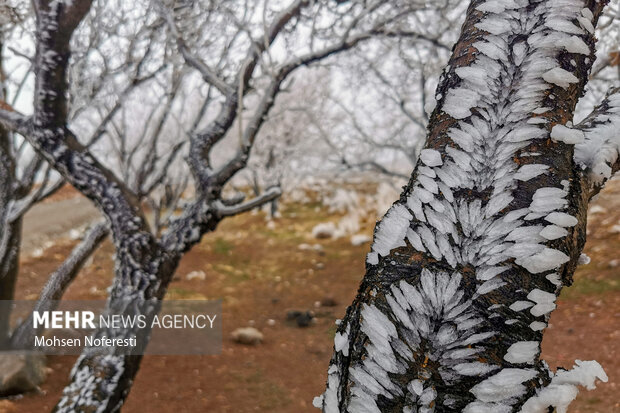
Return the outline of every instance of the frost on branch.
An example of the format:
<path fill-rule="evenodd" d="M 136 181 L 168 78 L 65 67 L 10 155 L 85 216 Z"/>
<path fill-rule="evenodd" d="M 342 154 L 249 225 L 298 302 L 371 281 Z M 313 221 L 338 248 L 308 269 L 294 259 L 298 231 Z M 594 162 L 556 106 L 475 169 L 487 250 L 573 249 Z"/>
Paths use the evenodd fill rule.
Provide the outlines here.
<path fill-rule="evenodd" d="M 587 118 L 579 126 L 585 135 L 585 139 L 575 147 L 574 159 L 576 163 L 589 171 L 590 178 L 594 184 L 600 185 L 619 169 L 618 161 L 620 150 L 620 88 L 616 88 L 608 95 L 600 106 Z"/>
<path fill-rule="evenodd" d="M 542 389 L 534 396 L 526 401 L 520 411 L 522 413 L 547 413 L 549 406 L 555 407 L 557 413 L 566 413 L 568 405 L 575 399 L 579 390 L 577 386 L 583 386 L 590 390 L 595 389 L 595 383 L 597 379 L 607 383 L 608 378 L 600 364 L 595 361 L 587 361 L 575 360 L 575 366 L 570 370 L 561 370 L 552 375 L 551 383 Z"/>

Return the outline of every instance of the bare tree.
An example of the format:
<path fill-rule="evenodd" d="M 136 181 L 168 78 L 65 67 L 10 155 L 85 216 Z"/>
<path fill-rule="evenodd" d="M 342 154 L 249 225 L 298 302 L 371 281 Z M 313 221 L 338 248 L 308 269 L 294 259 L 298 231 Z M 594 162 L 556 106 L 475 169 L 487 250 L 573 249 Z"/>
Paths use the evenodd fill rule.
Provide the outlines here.
<path fill-rule="evenodd" d="M 53 195 L 65 184 L 65 180 L 55 172 L 43 158 L 35 153 L 24 138 L 2 127 L 0 150 L 2 158 L 2 189 L 0 221 L 0 239 L 0 292 L 3 302 L 14 299 L 14 288 L 19 272 L 22 221 L 26 213 L 37 203 Z M 72 78 L 79 79 L 73 87 L 72 98 L 80 97 L 71 104 L 72 110 L 67 119 L 72 125 L 82 122 L 81 115 L 86 109 L 94 110 L 104 87 L 123 73 L 127 79 L 118 92 L 119 98 L 106 110 L 98 108 L 102 115 L 95 120 L 85 144 L 89 147 L 100 142 L 109 124 L 124 103 L 123 97 L 129 96 L 135 89 L 151 80 L 162 68 L 161 64 L 150 72 L 144 69 L 147 63 L 151 63 L 149 50 L 139 56 L 134 56 L 138 37 L 124 34 L 122 38 L 130 40 L 127 59 L 118 59 L 118 65 L 100 68 L 97 74 L 98 84 L 91 83 L 87 91 L 80 87 L 84 78 L 92 77 L 92 72 L 82 70 Z M 12 55 L 11 68 L 13 73 L 7 75 L 2 71 L 3 85 L 2 101 L 5 109 L 14 112 L 13 106 L 17 105 L 32 74 L 32 59 L 28 54 L 28 39 L 31 34 L 28 28 L 34 18 L 24 3 L 17 3 L 1 13 L 9 18 L 1 31 L 7 45 L 0 45 L 0 63 L 4 66 L 5 60 L 11 60 L 5 55 Z M 37 303 L 37 309 L 52 309 L 53 302 L 60 299 L 83 265 L 105 239 L 108 233 L 107 225 L 100 223 L 92 223 L 91 228 L 62 264 L 50 276 Z M 16 346 L 29 341 L 35 333 L 30 320 L 25 320 L 11 331 L 9 324 L 11 310 L 7 303 L 0 315 L 0 342 L 3 346 Z M 99 49 L 110 36 L 104 39 L 105 30 L 98 27 L 103 19 L 99 17 L 88 21 L 90 33 L 84 52 L 74 55 L 74 66 L 83 66 L 88 59 L 88 52 Z M 149 198 L 155 188 L 152 184 L 148 191 L 140 193 Z M 150 170 L 145 179 L 155 174 Z M 20 60 L 23 67 L 14 61 Z"/>
<path fill-rule="evenodd" d="M 462 1 L 454 1 L 429 7 L 421 17 L 425 21 L 433 21 L 431 25 L 418 20 L 418 24 L 426 30 L 426 41 L 420 41 L 404 36 L 392 42 L 384 41 L 376 42 L 372 53 L 361 50 L 339 65 L 345 74 L 343 80 L 349 92 L 344 95 L 335 89 L 328 98 L 332 104 L 329 112 L 334 120 L 336 133 L 324 133 L 324 138 L 330 141 L 329 145 L 340 153 L 343 167 L 350 169 L 372 170 L 390 178 L 408 179 L 424 141 L 424 135 L 434 100 L 432 96 L 436 83 L 436 75 L 449 59 L 449 45 L 456 41 L 454 30 L 448 29 L 462 22 L 462 11 L 467 5 Z M 334 139 L 344 134 L 345 139 Z"/>
<path fill-rule="evenodd" d="M 263 7 L 245 2 L 231 2 L 215 8 L 210 2 L 136 2 L 146 7 L 144 18 L 151 27 L 159 27 L 167 33 L 170 43 L 160 51 L 200 74 L 201 84 L 187 82 L 180 85 L 200 90 L 198 110 L 192 125 L 186 129 L 189 146 L 186 157 L 196 194 L 183 208 L 181 215 L 159 224 L 155 232 L 147 220 L 142 200 L 150 181 L 143 172 L 155 171 L 175 157 L 160 157 L 156 152 L 146 155 L 146 169 L 136 168 L 137 146 L 118 147 L 118 159 L 127 167 L 119 174 L 106 165 L 108 160 L 96 158 L 89 149 L 90 139 L 79 138 L 67 124 L 73 109 L 66 95 L 70 85 L 68 75 L 72 36 L 89 11 L 92 1 L 35 0 L 33 4 L 36 17 L 36 53 L 33 64 L 35 79 L 34 113 L 30 117 L 3 108 L 0 115 L 4 127 L 25 137 L 41 156 L 70 183 L 97 206 L 106 218 L 115 246 L 116 272 L 108 303 L 108 310 L 122 313 L 124 309 L 163 298 L 181 257 L 207 233 L 213 231 L 222 219 L 252 209 L 279 196 L 280 192 L 276 187 L 247 202 L 240 198 L 228 199 L 223 196 L 223 188 L 246 165 L 257 136 L 287 79 L 295 70 L 347 50 L 375 36 L 395 37 L 406 23 L 409 14 L 424 7 L 423 2 L 316 2 L 296 0 L 283 7 L 265 2 Z M 110 412 L 119 410 L 128 393 L 141 361 L 140 354 L 104 354 L 86 351 L 78 360 L 68 386 L 55 410 L 59 412 L 91 411 Z M 239 141 L 231 156 L 218 163 L 212 158 L 218 145 L 229 136 L 236 136 Z M 97 128 L 96 132 L 127 135 L 118 117 L 108 111 L 103 117 L 114 130 Z M 116 338 L 136 336 L 146 339 L 148 330 L 99 331 L 95 334 Z M 302 26 L 310 29 L 310 36 L 299 36 Z M 168 118 L 166 111 L 154 112 L 156 117 Z M 175 102 L 174 88 L 167 102 Z M 211 31 L 220 33 L 209 42 Z"/>
<path fill-rule="evenodd" d="M 462 20 L 463 1 L 448 1 L 430 5 L 411 15 L 411 26 L 417 30 L 404 32 L 397 38 L 378 38 L 364 44 L 340 59 L 323 63 L 321 72 L 315 71 L 294 82 L 288 97 L 282 98 L 272 117 L 279 117 L 278 125 L 297 140 L 288 140 L 286 147 L 280 144 L 279 135 L 269 130 L 265 132 L 272 136 L 257 148 L 263 156 L 254 161 L 257 176 L 270 175 L 261 169 L 264 158 L 272 157 L 276 166 L 289 177 L 302 175 L 319 170 L 339 173 L 352 170 L 372 170 L 391 178 L 408 178 L 422 144 L 428 117 L 425 109 L 436 83 L 435 73 L 448 61 L 450 44 L 454 42 L 455 32 L 448 29 Z M 432 20 L 432 25 L 421 23 Z"/>
<path fill-rule="evenodd" d="M 586 85 L 595 57 L 594 29 L 607 2 L 590 0 L 542 1 L 497 1 L 475 0 L 470 4 L 462 31 L 435 93 L 437 105 L 430 119 L 426 144 L 406 189 L 375 229 L 374 240 L 358 295 L 338 327 L 324 395 L 314 401 L 325 412 L 522 412 L 527 413 L 564 412 L 581 384 L 592 389 L 596 379 L 608 379 L 598 363 L 577 361 L 573 370 L 552 372 L 540 357 L 540 343 L 556 298 L 564 286 L 570 286 L 586 237 L 587 204 L 619 167 L 618 134 L 620 123 L 620 88 L 610 89 L 607 96 L 580 124 L 572 125 L 574 108 Z"/>

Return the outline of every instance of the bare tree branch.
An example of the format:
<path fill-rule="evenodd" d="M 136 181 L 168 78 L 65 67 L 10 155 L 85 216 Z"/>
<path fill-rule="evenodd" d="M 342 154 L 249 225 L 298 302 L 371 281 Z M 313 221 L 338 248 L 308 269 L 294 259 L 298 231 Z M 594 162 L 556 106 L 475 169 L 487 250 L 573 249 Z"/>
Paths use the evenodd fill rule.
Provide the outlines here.
<path fill-rule="evenodd" d="M 281 196 L 282 192 L 279 187 L 272 187 L 260 195 L 246 202 L 235 205 L 226 205 L 222 202 L 219 202 L 219 205 L 216 204 L 217 213 L 221 216 L 226 217 L 240 214 L 261 206 Z"/>
<path fill-rule="evenodd" d="M 607 180 L 620 170 L 620 86 L 610 90 L 603 102 L 599 105 L 580 123 L 574 129 L 581 132 L 579 137 L 583 140 L 575 146 L 574 160 L 578 165 L 582 165 L 588 173 L 588 183 L 590 199 L 600 191 Z"/>

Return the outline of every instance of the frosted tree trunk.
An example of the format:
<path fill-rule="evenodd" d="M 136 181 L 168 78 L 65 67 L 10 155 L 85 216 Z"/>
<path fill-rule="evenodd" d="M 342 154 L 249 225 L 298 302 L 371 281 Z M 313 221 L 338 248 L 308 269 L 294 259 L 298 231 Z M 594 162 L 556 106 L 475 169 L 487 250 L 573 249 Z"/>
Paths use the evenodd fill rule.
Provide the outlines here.
<path fill-rule="evenodd" d="M 377 226 L 358 295 L 339 324 L 325 392 L 314 404 L 325 412 L 464 412 L 468 413 L 549 412 L 552 405 L 561 410 L 575 397 L 578 383 L 591 387 L 596 378 L 607 379 L 597 362 L 578 362 L 573 371 L 552 373 L 539 356 L 543 334 L 561 288 L 570 285 L 585 242 L 587 203 L 617 167 L 617 129 L 620 124 L 620 97 L 617 88 L 583 125 L 572 126 L 573 110 L 584 89 L 595 56 L 593 32 L 605 1 L 474 0 L 470 5 L 461 35 L 436 90 L 437 105 L 430 120 L 427 141 L 409 183 L 400 197 Z M 602 153 L 588 155 L 583 147 L 592 147 L 595 142 Z"/>
<path fill-rule="evenodd" d="M 21 241 L 21 219 L 9 223 L 11 204 L 14 187 L 14 163 L 10 153 L 9 133 L 0 125 L 0 300 L 12 300 L 18 271 L 19 250 Z M 4 345 L 9 337 L 9 311 L 0 311 L 0 345 Z"/>
<path fill-rule="evenodd" d="M 6 233 L 6 243 L 0 251 L 0 301 L 8 301 L 14 299 L 14 295 L 15 287 L 19 270 L 19 256 L 21 240 L 21 218 L 12 223 L 8 223 L 3 229 Z M 3 308 L 0 317 L 0 346 L 10 337 L 9 318 L 10 312 L 8 308 Z"/>

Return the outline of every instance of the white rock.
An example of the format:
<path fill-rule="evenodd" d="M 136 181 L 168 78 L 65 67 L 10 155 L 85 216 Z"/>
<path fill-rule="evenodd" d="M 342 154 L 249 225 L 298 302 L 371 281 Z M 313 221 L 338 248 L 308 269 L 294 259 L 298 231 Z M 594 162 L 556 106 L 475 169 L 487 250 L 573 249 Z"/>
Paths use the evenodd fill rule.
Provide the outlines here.
<path fill-rule="evenodd" d="M 187 274 L 186 277 L 187 280 L 191 280 L 196 279 L 201 280 L 201 281 L 206 279 L 206 275 L 204 271 L 198 270 L 197 271 L 193 271 Z"/>
<path fill-rule="evenodd" d="M 588 212 L 591 214 L 606 213 L 607 211 L 606 209 L 598 205 L 595 205 L 590 207 Z"/>
<path fill-rule="evenodd" d="M 331 222 L 323 223 L 317 224 L 312 230 L 312 234 L 314 238 L 321 239 L 332 238 L 335 234 L 337 228 L 336 228 L 335 224 Z"/>
<path fill-rule="evenodd" d="M 235 330 L 231 333 L 231 338 L 236 342 L 241 344 L 254 345 L 258 344 L 262 342 L 264 338 L 263 334 L 260 331 L 253 327 L 247 327 L 243 328 L 239 328 Z"/>
<path fill-rule="evenodd" d="M 75 240 L 82 239 L 83 235 L 83 231 L 79 229 L 74 229 L 76 228 L 69 230 L 69 237 L 71 240 Z"/>

